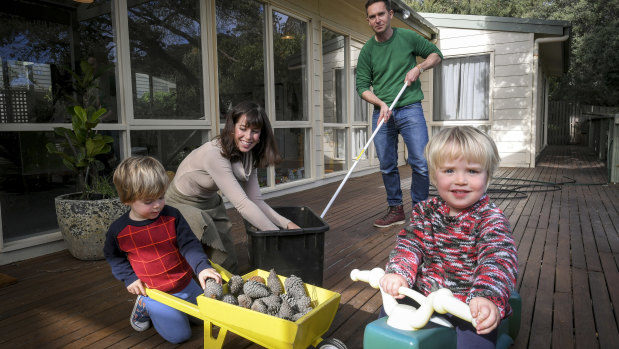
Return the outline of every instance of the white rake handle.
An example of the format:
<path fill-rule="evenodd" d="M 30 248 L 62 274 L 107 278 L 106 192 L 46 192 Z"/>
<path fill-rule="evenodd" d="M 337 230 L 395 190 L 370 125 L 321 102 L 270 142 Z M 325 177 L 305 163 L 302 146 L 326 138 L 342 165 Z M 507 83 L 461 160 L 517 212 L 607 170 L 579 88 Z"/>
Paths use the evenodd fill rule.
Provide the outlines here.
<path fill-rule="evenodd" d="M 356 158 L 355 161 L 340 185 L 327 205 L 323 211 L 320 217 L 324 219 L 324 217 L 337 196 L 346 182 L 350 176 L 352 172 L 358 163 L 361 157 L 368 147 L 384 122 L 383 118 L 378 124 L 376 128 L 368 141 L 362 150 Z M 407 86 L 406 81 L 403 86 L 399 92 L 389 108 L 390 112 L 394 107 Z"/>

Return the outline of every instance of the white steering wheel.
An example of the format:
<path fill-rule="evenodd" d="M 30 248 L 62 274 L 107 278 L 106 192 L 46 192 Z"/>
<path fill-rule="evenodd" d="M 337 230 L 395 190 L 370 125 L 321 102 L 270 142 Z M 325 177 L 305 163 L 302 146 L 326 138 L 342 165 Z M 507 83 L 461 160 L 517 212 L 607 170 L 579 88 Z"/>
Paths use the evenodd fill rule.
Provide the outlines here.
<path fill-rule="evenodd" d="M 384 292 L 379 285 L 379 281 L 385 274 L 384 270 L 380 268 L 375 268 L 371 270 L 361 270 L 355 269 L 351 271 L 350 276 L 353 281 L 363 281 L 368 283 L 374 288 L 380 289 L 382 297 L 384 310 L 388 316 L 387 324 L 395 328 L 403 330 L 417 330 L 422 328 L 430 321 L 448 327 L 454 327 L 446 319 L 432 315 L 435 311 L 441 314 L 449 313 L 471 323 L 476 326 L 475 320 L 471 316 L 469 306 L 465 303 L 454 297 L 451 291 L 445 288 L 430 293 L 427 297 L 418 292 L 406 287 L 400 287 L 397 291 L 401 294 L 411 298 L 417 302 L 420 306 L 416 308 L 410 305 L 399 304 L 394 297 Z"/>

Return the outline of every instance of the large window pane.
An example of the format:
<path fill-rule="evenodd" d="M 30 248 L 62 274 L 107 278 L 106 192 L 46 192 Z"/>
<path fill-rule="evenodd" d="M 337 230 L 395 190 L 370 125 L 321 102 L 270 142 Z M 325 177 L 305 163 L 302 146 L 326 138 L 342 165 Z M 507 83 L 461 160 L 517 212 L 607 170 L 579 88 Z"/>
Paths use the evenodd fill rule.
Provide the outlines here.
<path fill-rule="evenodd" d="M 199 11 L 199 0 L 155 0 L 141 2 L 129 8 L 129 29 L 134 111 L 134 117 L 138 119 L 186 119 L 195 120 L 203 117 L 204 113 Z"/>
<path fill-rule="evenodd" d="M 71 75 L 68 71 L 79 66 L 79 60 L 86 60 L 98 65 L 104 65 L 114 60 L 115 55 L 111 22 L 109 1 L 101 1 L 90 5 L 90 11 L 82 11 L 88 6 L 73 2 L 60 6 L 45 2 L 11 2 L 11 6 L 3 6 L 0 10 L 0 123 L 53 123 L 70 122 L 70 118 L 66 111 L 66 107 L 70 102 L 68 97 L 76 97 L 71 86 Z M 99 80 L 98 103 L 110 110 L 103 122 L 116 122 L 116 112 L 115 85 L 112 68 L 111 73 Z"/>
<path fill-rule="evenodd" d="M 161 162 L 166 170 L 175 172 L 183 159 L 193 150 L 197 148 L 208 140 L 208 132 L 203 130 L 141 130 L 141 131 L 131 131 L 131 149 L 132 155 L 146 155 L 153 156 Z"/>
<path fill-rule="evenodd" d="M 264 106 L 265 102 L 264 71 L 264 8 L 261 3 L 251 0 L 240 0 L 236 1 L 222 0 L 216 0 L 217 47 L 220 117 L 223 125 L 224 117 L 227 111 L 240 102 L 246 100 L 252 100 Z"/>
<path fill-rule="evenodd" d="M 54 198 L 58 195 L 76 191 L 76 178 L 73 173 L 64 166 L 59 156 L 50 154 L 45 149 L 45 143 L 54 141 L 57 136 L 51 132 L 0 132 L 0 199 L 3 240 L 8 242 L 58 229 L 55 211 Z M 119 159 L 118 141 L 115 141 L 113 153 L 98 158 L 105 165 L 101 175 L 110 176 Z M 107 131 L 102 133 L 118 139 L 118 132 Z"/>
<path fill-rule="evenodd" d="M 322 55 L 323 77 L 323 114 L 325 123 L 340 123 L 345 122 L 346 108 L 345 76 L 344 72 L 345 64 L 345 47 L 346 41 L 344 36 L 330 30 L 322 28 Z"/>
<path fill-rule="evenodd" d="M 446 58 L 436 68 L 434 73 L 436 78 L 434 98 L 435 98 L 435 106 L 434 121 L 460 120 L 489 120 L 489 79 L 490 71 L 489 67 L 490 55 L 486 55 Z"/>
<path fill-rule="evenodd" d="M 325 128 L 324 131 L 323 141 L 324 155 L 324 163 L 325 173 L 329 173 L 343 170 L 346 162 L 346 130 L 337 128 Z"/>
<path fill-rule="evenodd" d="M 97 69 L 99 68 L 104 69 L 104 73 L 101 75 L 96 83 L 97 88 L 96 91 L 95 103 L 96 107 L 103 107 L 108 110 L 101 122 L 106 123 L 113 123 L 118 122 L 116 83 L 115 71 L 114 66 L 116 62 L 116 47 L 114 41 L 114 34 L 110 10 L 110 0 L 97 2 L 88 7 L 89 11 L 78 11 L 79 27 L 79 48 L 78 46 L 80 60 L 86 60 Z M 79 62 L 76 62 L 76 67 L 79 67 Z"/>
<path fill-rule="evenodd" d="M 275 135 L 280 153 L 282 157 L 283 161 L 275 167 L 275 183 L 279 184 L 306 178 L 308 175 L 305 170 L 309 163 L 306 163 L 305 155 L 309 150 L 309 146 L 307 142 L 309 141 L 308 130 L 304 128 L 279 128 L 274 130 Z"/>
<path fill-rule="evenodd" d="M 276 120 L 281 121 L 287 121 L 308 120 L 307 109 L 307 23 L 279 12 L 273 11 L 273 38 L 274 60 L 275 94 Z"/>

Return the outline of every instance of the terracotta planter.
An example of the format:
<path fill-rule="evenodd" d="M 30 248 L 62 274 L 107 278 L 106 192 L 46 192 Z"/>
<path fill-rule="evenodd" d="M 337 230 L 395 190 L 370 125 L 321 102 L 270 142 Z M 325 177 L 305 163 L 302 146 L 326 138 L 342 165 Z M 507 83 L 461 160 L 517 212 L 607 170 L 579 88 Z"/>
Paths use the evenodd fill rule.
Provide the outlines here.
<path fill-rule="evenodd" d="M 86 200 L 80 200 L 80 193 L 72 193 L 59 196 L 55 198 L 56 213 L 59 227 L 70 253 L 76 258 L 82 260 L 99 260 L 104 258 L 103 253 L 103 247 L 105 239 L 105 235 L 111 223 L 127 211 L 129 207 L 121 203 L 118 198 L 108 199 Z"/>

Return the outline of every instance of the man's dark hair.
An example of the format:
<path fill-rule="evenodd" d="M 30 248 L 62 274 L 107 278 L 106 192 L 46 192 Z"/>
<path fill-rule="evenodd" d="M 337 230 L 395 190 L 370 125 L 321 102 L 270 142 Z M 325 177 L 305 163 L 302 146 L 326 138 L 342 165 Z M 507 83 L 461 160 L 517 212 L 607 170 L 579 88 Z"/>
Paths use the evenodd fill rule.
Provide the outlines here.
<path fill-rule="evenodd" d="M 366 13 L 367 15 L 367 10 L 369 6 L 373 5 L 375 3 L 383 2 L 388 12 L 392 10 L 391 1 L 389 0 L 368 0 L 365 5 Z"/>

